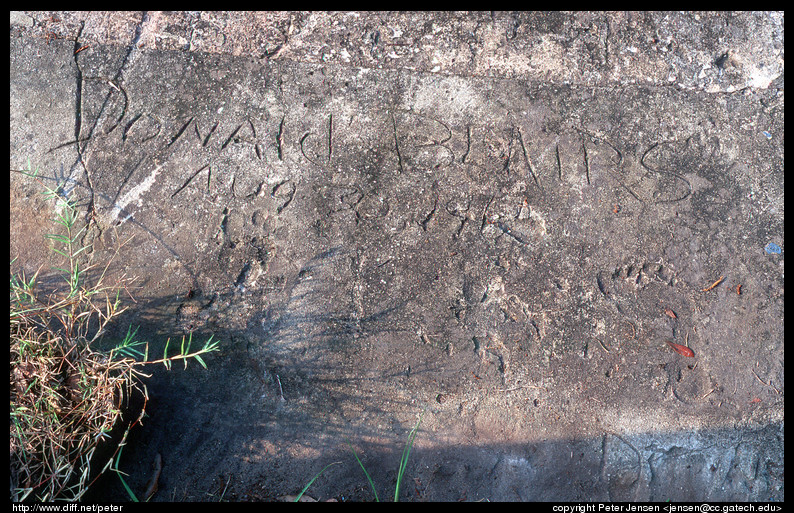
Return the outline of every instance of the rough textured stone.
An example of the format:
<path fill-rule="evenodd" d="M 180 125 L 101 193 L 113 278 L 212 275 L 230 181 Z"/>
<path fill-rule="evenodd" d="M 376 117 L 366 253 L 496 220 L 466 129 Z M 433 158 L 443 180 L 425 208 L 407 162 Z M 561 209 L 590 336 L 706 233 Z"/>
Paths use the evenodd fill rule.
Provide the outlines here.
<path fill-rule="evenodd" d="M 425 411 L 402 497 L 431 500 L 783 500 L 783 255 L 764 251 L 770 241 L 783 247 L 783 13 L 439 13 L 28 13 L 11 15 L 11 169 L 22 169 L 28 159 L 80 201 L 95 259 L 107 258 L 120 243 L 134 236 L 118 261 L 121 270 L 141 277 L 134 310 L 126 322 L 139 323 L 155 344 L 187 332 L 224 339 L 221 355 L 208 358 L 209 371 L 157 373 L 150 383 L 152 417 L 129 449 L 131 481 L 143 483 L 155 452 L 165 460 L 160 499 L 201 499 L 231 478 L 233 498 L 266 498 L 297 492 L 329 461 L 346 460 L 313 486 L 321 497 L 371 498 L 345 440 L 351 440 L 381 489 L 392 486 L 402 445 L 420 412 Z M 47 230 L 35 183 L 12 171 L 12 252 L 29 271 L 44 262 L 46 246 L 30 247 Z M 694 359 L 672 352 L 666 341 L 689 345 Z"/>

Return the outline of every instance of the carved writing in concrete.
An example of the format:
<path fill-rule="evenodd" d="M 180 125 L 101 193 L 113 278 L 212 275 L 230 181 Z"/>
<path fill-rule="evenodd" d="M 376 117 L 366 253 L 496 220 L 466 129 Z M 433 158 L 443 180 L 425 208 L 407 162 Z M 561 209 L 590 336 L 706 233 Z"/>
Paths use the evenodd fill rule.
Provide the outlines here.
<path fill-rule="evenodd" d="M 655 142 L 634 153 L 630 164 L 616 143 L 575 128 L 567 128 L 554 133 L 530 133 L 515 125 L 500 128 L 473 124 L 454 128 L 438 118 L 409 111 L 383 111 L 346 117 L 330 114 L 308 123 L 304 120 L 292 127 L 286 115 L 251 117 L 223 125 L 218 119 L 191 118 L 166 124 L 179 127 L 171 133 L 164 133 L 162 122 L 155 113 L 141 112 L 130 115 L 129 121 L 108 116 L 109 132 L 120 131 L 121 146 L 148 152 L 155 168 L 165 166 L 169 156 L 190 156 L 190 164 L 170 172 L 165 178 L 171 199 L 192 190 L 237 197 L 249 197 L 266 191 L 274 194 L 285 180 L 272 176 L 269 170 L 274 163 L 296 167 L 309 165 L 320 171 L 330 172 L 353 164 L 360 167 L 354 171 L 362 176 L 390 173 L 422 177 L 462 172 L 473 183 L 487 188 L 519 181 L 525 184 L 524 199 L 540 198 L 554 189 L 567 188 L 581 191 L 584 187 L 610 187 L 626 201 L 640 204 L 681 201 L 691 193 L 691 186 L 687 178 L 675 169 L 675 142 Z M 362 205 L 363 194 L 359 189 L 357 199 L 346 194 L 341 203 L 355 210 Z M 467 219 L 462 206 L 444 207 L 452 215 Z M 421 222 L 426 229 L 437 208 L 436 200 Z M 136 184 L 124 184 L 134 190 L 152 180 L 153 171 Z M 113 206 L 115 216 L 129 205 L 122 200 Z M 289 205 L 291 198 L 278 206 L 278 214 Z M 386 207 L 377 207 L 368 216 L 376 215 Z M 486 210 L 483 219 L 490 222 Z"/>

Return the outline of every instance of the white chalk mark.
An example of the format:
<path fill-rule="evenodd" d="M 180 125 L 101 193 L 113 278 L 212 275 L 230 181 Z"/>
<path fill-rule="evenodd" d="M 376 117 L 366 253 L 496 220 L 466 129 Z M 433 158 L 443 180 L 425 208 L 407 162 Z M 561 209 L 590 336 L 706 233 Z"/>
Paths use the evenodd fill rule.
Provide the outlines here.
<path fill-rule="evenodd" d="M 141 196 L 151 188 L 155 181 L 157 175 L 162 167 L 162 165 L 158 165 L 146 179 L 126 193 L 113 207 L 111 223 L 115 222 L 122 210 L 124 210 L 130 203 L 135 202 L 139 207 L 141 204 Z M 122 222 L 126 221 L 131 217 L 130 213 Z"/>

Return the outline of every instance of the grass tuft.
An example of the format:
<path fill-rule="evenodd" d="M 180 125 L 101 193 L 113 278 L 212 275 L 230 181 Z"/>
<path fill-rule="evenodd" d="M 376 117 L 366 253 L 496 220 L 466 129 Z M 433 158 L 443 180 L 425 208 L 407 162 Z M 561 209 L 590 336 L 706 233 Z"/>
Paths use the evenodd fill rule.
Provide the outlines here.
<path fill-rule="evenodd" d="M 91 344 L 101 339 L 108 324 L 124 311 L 120 298 L 132 280 L 122 276 L 111 282 L 108 270 L 121 247 L 103 268 L 90 262 L 90 245 L 80 245 L 88 226 L 79 227 L 77 204 L 59 189 L 44 188 L 47 198 L 56 201 L 62 209 L 55 220 L 60 233 L 47 235 L 58 246 L 51 249 L 65 262 L 54 268 L 61 276 L 65 286 L 46 291 L 40 288 L 40 269 L 29 279 L 24 272 L 10 275 L 10 460 L 12 501 L 79 500 L 100 474 L 109 469 L 118 473 L 118 457 L 113 467 L 113 457 L 93 473 L 92 465 L 102 464 L 94 458 L 107 443 L 115 443 L 114 456 L 119 455 L 130 430 L 144 415 L 145 403 L 138 418 L 128 426 L 119 443 L 112 439 L 111 432 L 119 423 L 135 392 L 148 399 L 141 366 L 162 363 L 169 369 L 172 361 L 195 359 L 206 368 L 202 355 L 218 350 L 218 342 L 210 339 L 198 350 L 190 351 L 192 337 L 182 339 L 181 352 L 168 356 L 167 348 L 161 359 L 149 361 L 148 343 L 136 340 L 137 330 L 129 330 L 124 340 L 109 351 L 96 350 Z M 24 174 L 41 182 L 30 166 Z M 122 479 L 131 497 L 135 497 Z"/>
<path fill-rule="evenodd" d="M 402 481 L 404 477 L 407 466 L 410 453 L 415 441 L 419 426 L 426 410 L 424 410 L 417 422 L 411 431 L 402 454 L 398 470 L 397 482 L 395 487 L 394 502 L 399 502 L 399 493 Z M 346 440 L 357 462 L 364 473 L 375 497 L 375 502 L 380 502 L 378 494 L 372 479 L 349 440 Z M 329 467 L 340 462 L 334 462 L 321 470 L 304 488 L 294 501 L 297 502 L 320 475 Z"/>

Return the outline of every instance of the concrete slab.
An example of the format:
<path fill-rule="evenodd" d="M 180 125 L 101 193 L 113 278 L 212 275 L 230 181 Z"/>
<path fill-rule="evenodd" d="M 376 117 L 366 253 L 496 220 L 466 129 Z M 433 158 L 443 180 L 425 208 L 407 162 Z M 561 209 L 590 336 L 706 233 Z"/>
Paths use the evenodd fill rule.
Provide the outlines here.
<path fill-rule="evenodd" d="M 407 434 L 424 411 L 401 498 L 417 500 L 783 500 L 783 250 L 783 224 L 783 13 L 519 13 L 22 13 L 11 16 L 11 251 L 16 267 L 34 271 L 50 257 L 42 238 L 52 213 L 35 193 L 40 185 L 18 173 L 30 158 L 51 186 L 59 185 L 79 199 L 93 258 L 104 259 L 132 235 L 115 270 L 140 277 L 135 306 L 119 328 L 135 323 L 160 348 L 166 337 L 215 335 L 223 341 L 221 354 L 206 358 L 210 368 L 156 373 L 149 383 L 151 417 L 133 438 L 122 465 L 136 490 L 144 488 L 155 453 L 163 455 L 163 476 L 156 500 L 203 500 L 221 495 L 238 500 L 269 499 L 298 492 L 325 464 L 342 459 L 309 492 L 321 498 L 372 499 L 346 441 L 352 441 L 384 497 L 388 495 Z M 123 498 L 114 481 L 97 491 L 101 498 Z M 667 341 L 690 347 L 695 357 L 675 353 Z"/>

